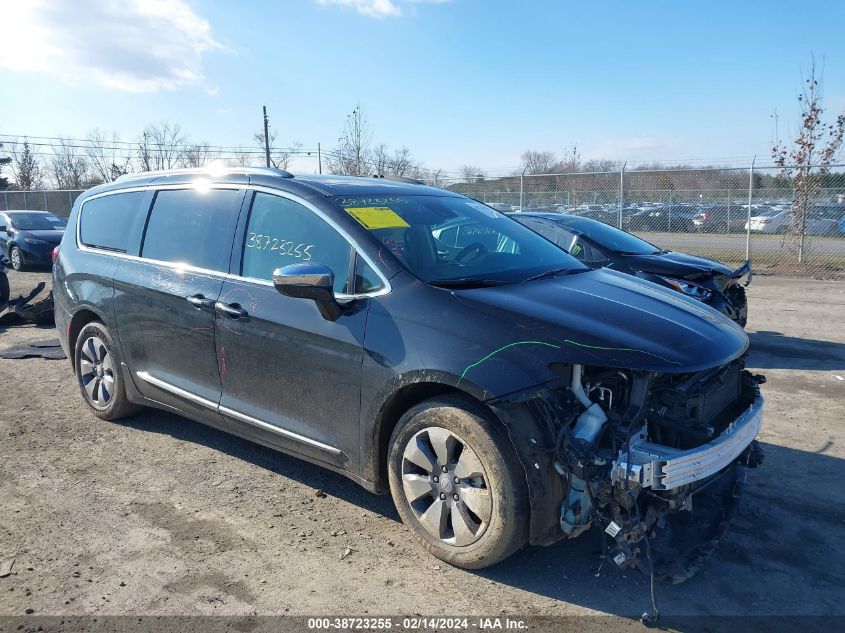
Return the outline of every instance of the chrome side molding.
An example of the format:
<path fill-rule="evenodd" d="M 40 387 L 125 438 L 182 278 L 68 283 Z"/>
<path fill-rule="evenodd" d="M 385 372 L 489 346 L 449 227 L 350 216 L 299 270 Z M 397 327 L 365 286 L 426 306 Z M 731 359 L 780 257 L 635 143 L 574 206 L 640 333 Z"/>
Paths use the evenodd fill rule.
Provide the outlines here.
<path fill-rule="evenodd" d="M 328 453 L 338 455 L 342 452 L 337 448 L 304 436 L 281 428 L 237 411 L 201 397 L 153 376 L 148 371 L 135 372 L 137 377 L 147 383 L 177 396 L 244 423 L 298 442 L 312 446 Z"/>

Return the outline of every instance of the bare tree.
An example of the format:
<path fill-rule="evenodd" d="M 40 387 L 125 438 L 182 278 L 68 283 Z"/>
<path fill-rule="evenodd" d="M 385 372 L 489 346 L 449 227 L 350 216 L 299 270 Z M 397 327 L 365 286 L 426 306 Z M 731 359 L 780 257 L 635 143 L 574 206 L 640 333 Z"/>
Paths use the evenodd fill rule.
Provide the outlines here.
<path fill-rule="evenodd" d="M 565 150 L 557 164 L 553 168 L 554 172 L 563 174 L 570 173 L 575 173 L 581 171 L 581 157 L 576 144 L 570 149 Z"/>
<path fill-rule="evenodd" d="M 814 198 L 818 195 L 823 177 L 828 173 L 840 150 L 845 136 L 845 112 L 840 113 L 833 122 L 824 122 L 822 116 L 825 111 L 823 103 L 822 72 L 817 76 L 815 60 L 813 57 L 808 77 L 804 81 L 798 100 L 800 105 L 800 125 L 794 141 L 788 145 L 776 137 L 772 150 L 774 162 L 781 170 L 781 176 L 791 181 L 794 192 L 788 229 L 791 249 L 796 252 L 799 263 L 805 263 L 807 243 L 806 244 L 807 221 Z"/>
<path fill-rule="evenodd" d="M 391 161 L 390 170 L 393 176 L 409 177 L 416 168 L 414 161 L 412 160 L 410 150 L 405 146 L 402 147 L 394 151 Z"/>
<path fill-rule="evenodd" d="M 255 159 L 255 155 L 253 154 L 251 149 L 239 147 L 233 151 L 232 157 L 227 159 L 226 162 L 229 166 L 243 167 L 252 165 Z"/>
<path fill-rule="evenodd" d="M 486 176 L 486 171 L 479 167 L 471 165 L 463 165 L 460 170 L 463 179 L 468 183 L 482 182 Z"/>
<path fill-rule="evenodd" d="M 201 167 L 219 158 L 219 154 L 211 149 L 210 143 L 204 141 L 200 143 L 190 145 L 183 150 L 182 163 L 185 167 Z"/>
<path fill-rule="evenodd" d="M 53 183 L 57 189 L 78 189 L 87 188 L 91 183 L 89 172 L 89 164 L 87 158 L 77 145 L 60 137 L 58 144 L 53 146 L 53 154 L 48 163 L 48 169 Z"/>
<path fill-rule="evenodd" d="M 302 143 L 297 141 L 291 142 L 290 146 L 285 148 L 277 146 L 277 141 L 278 133 L 274 130 L 269 130 L 268 136 L 270 151 L 270 161 L 272 166 L 280 169 L 287 170 L 293 157 L 297 154 L 302 147 Z M 253 139 L 257 147 L 264 151 L 265 147 L 264 132 L 262 130 L 253 135 Z"/>
<path fill-rule="evenodd" d="M 388 148 L 384 143 L 377 144 L 371 152 L 370 160 L 373 174 L 377 176 L 381 176 L 390 175 L 391 163 L 391 159 Z"/>
<path fill-rule="evenodd" d="M 19 143 L 15 142 L 10 148 L 12 170 L 15 180 L 15 188 L 22 190 L 32 190 L 41 188 L 43 184 L 43 175 L 41 166 L 37 158 L 32 151 L 31 146 L 25 137 L 23 143 Z"/>
<path fill-rule="evenodd" d="M 338 145 L 335 151 L 327 154 L 327 160 L 328 166 L 332 173 L 351 175 L 366 175 L 371 171 L 370 158 L 370 146 L 372 133 L 364 111 L 359 103 L 347 117 L 342 133 L 338 140 Z"/>
<path fill-rule="evenodd" d="M 153 170 L 173 169 L 179 166 L 183 157 L 183 149 L 188 139 L 179 124 L 171 124 L 165 121 L 158 124 L 148 124 L 141 135 L 137 154 L 141 169 L 146 171 Z"/>
<path fill-rule="evenodd" d="M 547 151 L 539 151 L 527 150 L 521 155 L 525 174 L 531 175 L 552 173 L 557 163 L 557 157 L 553 152 Z"/>
<path fill-rule="evenodd" d="M 121 149 L 119 136 L 116 131 L 109 134 L 98 129 L 94 129 L 86 135 L 86 146 L 85 152 L 93 176 L 103 182 L 110 182 L 129 172 L 131 168 L 131 157 L 129 149 Z"/>

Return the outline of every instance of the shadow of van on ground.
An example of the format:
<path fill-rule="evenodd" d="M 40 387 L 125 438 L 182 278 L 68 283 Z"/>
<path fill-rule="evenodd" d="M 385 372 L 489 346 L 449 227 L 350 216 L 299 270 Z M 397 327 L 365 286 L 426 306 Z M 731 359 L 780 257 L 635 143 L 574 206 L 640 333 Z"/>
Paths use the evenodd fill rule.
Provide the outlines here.
<path fill-rule="evenodd" d="M 761 369 L 783 369 L 835 371 L 845 370 L 845 344 L 835 342 L 788 336 L 775 331 L 748 332 L 750 342 L 748 366 Z M 835 327 L 842 327 L 840 323 L 831 325 Z"/>
<path fill-rule="evenodd" d="M 845 494 L 841 485 L 845 478 L 845 460 L 819 452 L 802 451 L 764 443 L 766 459 L 761 468 L 751 471 L 736 517 L 714 554 L 694 577 L 681 585 L 656 583 L 658 605 L 664 615 L 691 616 L 801 615 L 806 616 L 845 615 L 845 564 L 840 543 L 845 542 Z M 581 537 L 549 546 L 528 548 L 493 568 L 474 572 L 454 570 L 460 574 L 474 574 L 517 589 L 612 615 L 635 618 L 650 608 L 649 579 L 635 570 L 619 571 L 606 562 L 597 576 L 602 542 L 600 531 L 594 529 Z M 403 529 L 389 495 L 373 495 L 347 478 L 309 463 L 168 413 L 148 412 L 122 423 L 140 431 L 166 434 L 183 441 L 199 443 L 329 494 L 353 505 L 396 521 L 396 530 Z M 672 624 L 684 631 L 683 619 Z"/>

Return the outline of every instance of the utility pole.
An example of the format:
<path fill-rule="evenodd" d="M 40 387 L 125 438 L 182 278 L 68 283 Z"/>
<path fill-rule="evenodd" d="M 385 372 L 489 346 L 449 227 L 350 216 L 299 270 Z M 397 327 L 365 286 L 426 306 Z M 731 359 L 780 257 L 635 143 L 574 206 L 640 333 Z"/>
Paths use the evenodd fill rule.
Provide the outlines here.
<path fill-rule="evenodd" d="M 266 106 L 263 106 L 263 124 L 264 134 L 265 150 L 266 166 L 271 168 L 270 152 L 268 130 L 268 118 Z"/>
<path fill-rule="evenodd" d="M 322 175 L 321 151 L 321 146 L 319 142 L 318 143 L 318 173 Z"/>

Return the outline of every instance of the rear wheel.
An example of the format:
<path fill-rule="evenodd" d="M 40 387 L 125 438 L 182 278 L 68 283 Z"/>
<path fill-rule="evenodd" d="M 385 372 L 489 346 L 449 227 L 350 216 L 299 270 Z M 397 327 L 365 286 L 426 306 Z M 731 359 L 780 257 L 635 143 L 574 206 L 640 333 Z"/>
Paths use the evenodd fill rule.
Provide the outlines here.
<path fill-rule="evenodd" d="M 528 525 L 528 495 L 524 471 L 502 426 L 479 407 L 461 397 L 443 397 L 426 401 L 412 408 L 402 417 L 391 438 L 389 461 L 389 480 L 392 496 L 403 522 L 412 529 L 423 546 L 438 558 L 459 567 L 477 569 L 493 565 L 523 547 L 527 541 Z"/>
<path fill-rule="evenodd" d="M 103 420 L 117 420 L 137 413 L 142 408 L 128 401 L 125 392 L 118 351 L 108 330 L 102 323 L 95 321 L 84 326 L 77 339 L 75 348 L 74 365 L 82 395 L 95 414 Z"/>

